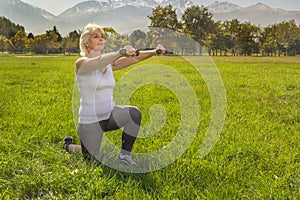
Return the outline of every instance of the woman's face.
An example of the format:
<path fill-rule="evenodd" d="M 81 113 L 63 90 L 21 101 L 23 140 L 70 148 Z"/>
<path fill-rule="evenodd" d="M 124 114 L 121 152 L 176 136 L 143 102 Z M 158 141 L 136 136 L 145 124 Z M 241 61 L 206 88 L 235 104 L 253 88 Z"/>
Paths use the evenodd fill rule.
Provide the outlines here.
<path fill-rule="evenodd" d="M 104 35 L 100 30 L 96 30 L 96 31 L 92 33 L 87 43 L 87 46 L 89 51 L 94 50 L 101 50 L 101 52 L 104 48 L 105 39 L 104 41 Z"/>

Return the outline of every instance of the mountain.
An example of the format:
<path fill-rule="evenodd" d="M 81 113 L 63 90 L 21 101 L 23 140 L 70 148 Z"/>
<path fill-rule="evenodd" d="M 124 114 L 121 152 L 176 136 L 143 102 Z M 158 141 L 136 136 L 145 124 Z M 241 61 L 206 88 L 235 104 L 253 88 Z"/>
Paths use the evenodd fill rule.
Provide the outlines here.
<path fill-rule="evenodd" d="M 286 21 L 293 19 L 295 19 L 296 23 L 300 25 L 300 11 L 288 11 L 281 9 L 277 8 L 273 8 L 264 4 L 260 3 L 251 6 L 245 7 L 241 7 L 237 5 L 231 3 L 225 2 L 216 2 L 208 6 L 209 11 L 213 14 L 213 20 L 230 20 L 235 18 L 239 19 L 239 21 L 243 22 L 247 21 L 253 24 L 260 25 L 263 27 L 267 26 L 271 24 L 279 23 L 285 20 Z"/>
<path fill-rule="evenodd" d="M 51 29 L 55 26 L 63 36 L 74 30 L 80 30 L 88 23 L 96 23 L 104 27 L 112 27 L 117 31 L 121 33 L 131 32 L 137 29 L 147 29 L 150 22 L 147 16 L 151 15 L 153 7 L 160 6 L 166 6 L 170 3 L 176 11 L 179 19 L 184 12 L 186 8 L 195 4 L 189 0 L 88 0 L 78 4 L 56 16 L 42 9 L 23 2 L 20 0 L 0 0 L 0 16 L 4 16 L 13 22 L 24 26 L 27 33 L 31 32 L 35 35 L 45 33 L 45 31 Z M 229 20 L 236 18 L 242 22 L 247 21 L 259 25 L 264 26 L 281 22 L 285 20 L 295 19 L 296 23 L 300 25 L 300 11 L 288 11 L 281 9 L 273 8 L 261 3 L 247 7 L 243 7 L 227 2 L 216 2 L 206 7 L 213 15 L 213 20 Z"/>
<path fill-rule="evenodd" d="M 78 10 L 75 12 L 68 10 L 57 17 L 52 23 L 57 24 L 57 27 L 60 27 L 60 31 L 65 33 L 69 32 L 73 30 L 82 29 L 86 24 L 91 23 L 96 23 L 103 27 L 112 27 L 119 32 L 133 32 L 131 31 L 139 28 L 142 29 L 148 26 L 150 23 L 149 18 L 148 20 L 147 15 L 151 13 L 152 8 L 148 7 L 142 7 L 138 8 L 134 6 L 127 5 L 107 11 L 97 10 L 97 7 L 84 7 L 83 5 L 79 5 L 71 9 Z"/>
<path fill-rule="evenodd" d="M 14 23 L 17 23 L 25 27 L 25 31 L 30 30 L 30 32 L 39 33 L 43 30 L 44 31 L 48 29 L 49 29 L 49 27 L 50 21 L 54 19 L 55 17 L 54 15 L 42 9 L 33 6 L 29 4 L 25 3 L 20 0 L 0 0 L 0 16 L 4 16 Z"/>
<path fill-rule="evenodd" d="M 208 10 L 212 13 L 226 13 L 238 10 L 240 10 L 243 8 L 235 4 L 227 2 L 220 2 L 216 1 L 215 3 L 208 6 L 207 5 Z"/>
<path fill-rule="evenodd" d="M 57 25 L 63 32 L 82 27 L 88 23 L 93 22 L 98 24 L 104 27 L 112 27 L 119 32 L 131 32 L 136 29 L 146 29 L 150 23 L 148 16 L 152 14 L 152 9 L 157 6 L 167 6 L 168 4 L 172 4 L 173 8 L 176 9 L 178 16 L 181 16 L 184 11 L 188 6 L 192 5 L 192 2 L 187 0 L 164 0 L 159 2 L 152 0 L 111 0 L 105 1 L 87 1 L 80 3 L 69 9 L 60 14 L 54 21 Z"/>
<path fill-rule="evenodd" d="M 44 10 L 23 2 L 20 0 L 0 0 L 0 15 L 10 19 L 12 22 L 17 23 L 25 27 L 25 31 L 34 33 L 35 35 L 44 33 L 47 30 L 52 29 L 54 25 L 57 27 L 59 32 L 65 35 L 74 30 L 80 30 L 88 23 L 96 23 L 102 26 L 107 26 L 112 27 L 119 32 L 130 32 L 136 29 L 146 29 L 150 22 L 147 16 L 151 14 L 153 8 L 159 5 L 164 6 L 168 5 L 170 2 L 176 10 L 178 15 L 182 14 L 186 7 L 187 7 L 193 3 L 188 0 L 111 0 L 88 0 L 78 4 L 57 16 L 55 16 Z"/>

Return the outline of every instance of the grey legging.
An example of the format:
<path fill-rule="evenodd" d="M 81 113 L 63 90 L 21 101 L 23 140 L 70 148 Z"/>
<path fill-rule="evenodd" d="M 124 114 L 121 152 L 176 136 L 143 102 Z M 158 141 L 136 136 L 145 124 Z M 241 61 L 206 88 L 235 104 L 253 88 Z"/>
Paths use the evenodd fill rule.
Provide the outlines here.
<path fill-rule="evenodd" d="M 139 109 L 133 106 L 115 106 L 109 118 L 109 119 L 101 121 L 91 124 L 78 124 L 77 130 L 81 143 L 82 152 L 85 158 L 88 159 L 91 157 L 95 157 L 99 152 L 103 136 L 103 132 L 115 130 L 124 127 L 122 134 L 122 148 L 121 152 L 124 154 L 128 154 L 132 149 L 134 143 L 139 131 L 140 127 L 141 119 L 142 115 Z"/>

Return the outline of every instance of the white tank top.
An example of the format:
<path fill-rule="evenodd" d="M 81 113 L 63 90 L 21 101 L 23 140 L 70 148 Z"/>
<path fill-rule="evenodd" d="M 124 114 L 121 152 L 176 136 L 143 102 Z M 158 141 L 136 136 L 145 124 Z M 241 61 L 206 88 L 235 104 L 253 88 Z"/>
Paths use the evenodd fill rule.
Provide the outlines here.
<path fill-rule="evenodd" d="M 79 88 L 80 96 L 79 121 L 79 123 L 84 124 L 89 124 L 108 119 L 115 105 L 113 98 L 113 89 L 115 85 L 115 81 L 113 76 L 112 67 L 111 65 L 108 65 L 106 70 L 104 74 L 103 74 L 98 70 L 91 72 L 83 74 L 76 74 L 77 83 Z"/>

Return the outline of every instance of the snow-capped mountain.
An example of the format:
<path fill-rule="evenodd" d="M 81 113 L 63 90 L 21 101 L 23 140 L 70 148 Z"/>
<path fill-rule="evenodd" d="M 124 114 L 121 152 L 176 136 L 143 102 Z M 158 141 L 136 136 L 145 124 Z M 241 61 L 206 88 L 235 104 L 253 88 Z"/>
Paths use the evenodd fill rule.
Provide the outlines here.
<path fill-rule="evenodd" d="M 119 32 L 130 32 L 136 29 L 146 29 L 150 22 L 149 18 L 147 16 L 151 15 L 152 9 L 158 6 L 165 6 L 171 4 L 177 12 L 178 16 L 181 16 L 185 9 L 191 5 L 192 5 L 192 2 L 188 0 L 164 0 L 159 3 L 159 2 L 152 0 L 110 0 L 106 1 L 100 0 L 102 1 L 86 1 L 78 4 L 62 13 L 53 21 L 58 27 L 62 27 L 63 32 L 72 30 L 80 24 L 82 27 L 89 22 L 93 22 L 101 25 L 102 26 L 111 26 Z"/>
<path fill-rule="evenodd" d="M 107 0 L 108 4 L 110 4 L 112 8 L 119 8 L 124 6 L 128 6 L 143 7 L 153 7 L 158 5 L 158 3 L 156 1 L 152 0 Z M 100 0 L 100 2 L 104 2 L 101 0 Z"/>
<path fill-rule="evenodd" d="M 152 8 L 159 6 L 166 6 L 170 4 L 176 11 L 179 19 L 186 9 L 195 3 L 191 0 L 88 0 L 78 4 L 56 16 L 44 10 L 26 3 L 21 0 L 0 0 L 0 16 L 4 16 L 13 22 L 24 26 L 27 33 L 31 32 L 35 35 L 43 33 L 47 30 L 51 29 L 56 26 L 59 32 L 65 35 L 74 30 L 80 30 L 88 23 L 96 23 L 104 27 L 112 27 L 117 31 L 121 33 L 128 32 L 138 29 L 146 29 L 150 23 L 148 16 L 152 14 Z M 222 21 L 237 18 L 242 22 L 246 21 L 263 26 L 281 22 L 285 20 L 295 19 L 296 23 L 300 24 L 300 11 L 288 11 L 281 9 L 273 8 L 261 3 L 247 7 L 243 7 L 227 2 L 215 2 L 214 4 L 207 6 L 208 10 L 213 14 L 213 19 Z"/>
<path fill-rule="evenodd" d="M 222 20 L 220 21 L 235 19 L 233 18 L 239 19 L 239 21 L 243 22 L 247 21 L 257 25 L 266 26 L 284 21 L 295 19 L 296 23 L 300 24 L 300 11 L 288 11 L 281 9 L 277 8 L 273 8 L 267 5 L 260 3 L 251 6 L 245 7 L 241 7 L 231 3 L 225 2 L 216 2 L 208 7 L 209 11 L 213 14 L 213 19 L 216 20 Z"/>
<path fill-rule="evenodd" d="M 109 11 L 123 7 L 127 6 L 131 6 L 139 8 L 153 8 L 160 5 L 165 6 L 171 4 L 174 8 L 183 10 L 193 4 L 191 1 L 185 0 L 161 0 L 163 1 L 155 0 L 105 0 L 89 0 L 91 1 L 87 1 L 80 3 L 79 3 L 73 7 L 63 12 L 60 16 L 65 15 L 75 14 L 79 12 L 92 12 L 96 13 L 98 12 Z"/>
<path fill-rule="evenodd" d="M 216 1 L 216 2 L 208 6 L 207 5 L 208 10 L 212 13 L 224 13 L 231 12 L 236 10 L 240 10 L 243 8 L 239 6 L 232 3 L 226 2 L 220 2 Z"/>

